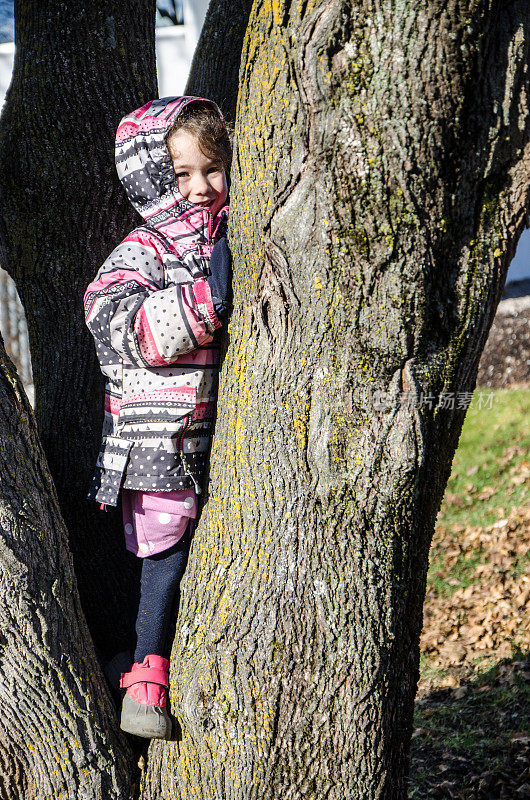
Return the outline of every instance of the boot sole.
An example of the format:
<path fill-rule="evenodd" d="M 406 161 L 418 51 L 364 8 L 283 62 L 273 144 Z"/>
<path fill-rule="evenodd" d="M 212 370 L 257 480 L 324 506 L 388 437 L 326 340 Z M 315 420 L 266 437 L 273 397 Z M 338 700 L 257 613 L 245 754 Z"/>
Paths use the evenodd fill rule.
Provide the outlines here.
<path fill-rule="evenodd" d="M 172 730 L 172 726 L 170 726 L 169 731 L 162 731 L 159 729 L 149 729 L 145 727 L 141 728 L 134 728 L 134 726 L 129 726 L 125 723 L 120 723 L 120 729 L 128 734 L 143 738 L 152 738 L 168 740 L 171 738 Z"/>
<path fill-rule="evenodd" d="M 165 707 L 162 714 L 155 712 L 153 706 L 145 706 L 136 702 L 125 693 L 122 702 L 122 710 L 120 718 L 120 728 L 125 732 L 143 738 L 170 739 L 172 732 L 172 722 Z"/>

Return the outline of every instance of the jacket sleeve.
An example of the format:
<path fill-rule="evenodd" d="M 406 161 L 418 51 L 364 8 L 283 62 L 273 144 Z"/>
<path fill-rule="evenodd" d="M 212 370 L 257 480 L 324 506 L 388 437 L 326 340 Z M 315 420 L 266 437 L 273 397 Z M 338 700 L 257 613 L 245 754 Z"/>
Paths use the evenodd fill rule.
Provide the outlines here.
<path fill-rule="evenodd" d="M 181 355 L 192 351 L 212 341 L 214 332 L 222 323 L 215 312 L 207 279 L 194 280 L 186 269 L 182 268 L 183 281 L 162 289 L 164 271 L 161 256 L 150 242 L 125 239 L 111 254 L 100 269 L 95 279 L 87 288 L 84 299 L 86 324 L 96 340 L 98 350 L 110 348 L 126 363 L 139 367 L 164 366 L 173 362 Z"/>

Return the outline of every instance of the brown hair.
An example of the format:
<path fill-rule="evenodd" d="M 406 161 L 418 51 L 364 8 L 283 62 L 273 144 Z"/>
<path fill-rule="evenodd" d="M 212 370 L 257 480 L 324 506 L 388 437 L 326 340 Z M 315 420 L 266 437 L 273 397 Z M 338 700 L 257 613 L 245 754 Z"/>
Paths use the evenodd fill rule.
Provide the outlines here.
<path fill-rule="evenodd" d="M 165 142 L 169 150 L 169 143 L 172 136 L 179 131 L 185 131 L 197 138 L 200 150 L 207 156 L 220 162 L 227 173 L 230 169 L 232 157 L 231 137 L 225 121 L 214 107 L 200 102 L 193 102 L 185 106 L 165 136 Z"/>

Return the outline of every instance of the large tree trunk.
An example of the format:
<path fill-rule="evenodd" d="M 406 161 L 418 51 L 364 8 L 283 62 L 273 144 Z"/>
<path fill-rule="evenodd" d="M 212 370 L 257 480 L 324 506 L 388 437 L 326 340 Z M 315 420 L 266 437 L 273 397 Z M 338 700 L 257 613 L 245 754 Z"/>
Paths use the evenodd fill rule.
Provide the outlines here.
<path fill-rule="evenodd" d="M 133 764 L 130 751 L 119 730 L 116 712 L 102 678 L 80 604 L 66 530 L 60 516 L 55 490 L 37 434 L 33 413 L 0 339 L 0 583 L 0 800 L 128 800 Z"/>
<path fill-rule="evenodd" d="M 406 780 L 429 544 L 469 398 L 447 394 L 474 390 L 477 367 L 528 205 L 530 155 L 527 101 L 530 16 L 527 2 L 409 2 L 270 2 L 255 0 L 243 53 L 232 192 L 231 240 L 235 258 L 235 300 L 219 393 L 219 412 L 211 462 L 210 499 L 193 542 L 183 589 L 173 660 L 172 702 L 184 730 L 181 746 L 152 744 L 142 798 L 298 800 L 401 800 L 406 797 Z"/>
<path fill-rule="evenodd" d="M 15 281 L 26 312 L 35 386 L 37 424 L 70 538 L 82 604 L 93 638 L 103 654 L 110 655 L 125 646 L 125 598 L 132 567 L 126 563 L 120 512 L 101 513 L 94 502 L 85 500 L 97 455 L 101 435 L 103 383 L 92 340 L 84 324 L 82 298 L 87 285 L 112 249 L 139 220 L 124 194 L 114 168 L 114 135 L 121 116 L 156 96 L 154 37 L 155 0 L 101 0 L 82 5 L 62 0 L 41 0 L 31 3 L 15 1 L 16 54 L 13 77 L 0 122 L 0 184 L 2 188 L 2 215 L 6 228 L 7 268 Z"/>

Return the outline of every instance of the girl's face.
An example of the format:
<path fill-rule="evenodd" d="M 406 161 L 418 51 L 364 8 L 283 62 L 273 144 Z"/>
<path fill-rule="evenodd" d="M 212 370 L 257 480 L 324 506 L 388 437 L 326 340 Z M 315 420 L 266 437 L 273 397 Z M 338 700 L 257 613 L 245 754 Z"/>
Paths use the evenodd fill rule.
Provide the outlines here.
<path fill-rule="evenodd" d="M 208 208 L 213 216 L 222 207 L 227 197 L 227 181 L 223 165 L 206 155 L 200 150 L 197 139 L 189 133 L 183 130 L 175 133 L 168 142 L 168 148 L 172 161 L 177 180 L 178 189 L 182 196 L 192 203 Z"/>

